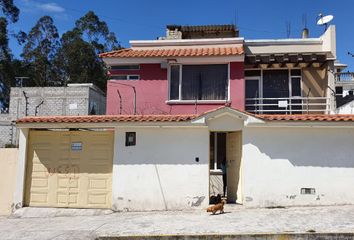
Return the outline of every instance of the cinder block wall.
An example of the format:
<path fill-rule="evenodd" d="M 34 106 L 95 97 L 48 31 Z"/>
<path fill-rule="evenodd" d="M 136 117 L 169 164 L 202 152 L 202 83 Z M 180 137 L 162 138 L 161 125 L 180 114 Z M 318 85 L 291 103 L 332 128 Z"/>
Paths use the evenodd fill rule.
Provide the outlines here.
<path fill-rule="evenodd" d="M 13 133 L 14 135 L 14 128 L 11 123 L 11 119 L 10 114 L 0 114 L 0 147 L 4 147 L 7 144 L 13 144 L 14 140 Z"/>
<path fill-rule="evenodd" d="M 106 105 L 105 94 L 99 89 L 92 84 L 73 84 L 66 87 L 25 87 L 21 88 L 17 87 L 11 88 L 10 99 L 9 114 L 0 114 L 0 148 L 5 146 L 5 144 L 10 143 L 17 144 L 17 136 L 18 134 L 16 128 L 11 126 L 11 122 L 15 121 L 26 116 L 26 99 L 24 93 L 27 95 L 27 116 L 35 116 L 37 111 L 37 116 L 84 115 L 90 115 L 93 105 L 95 109 L 95 114 L 105 114 Z"/>
<path fill-rule="evenodd" d="M 37 116 L 64 115 L 88 115 L 89 91 L 89 87 L 84 87 L 55 87 L 33 88 L 12 88 L 10 98 L 10 114 L 16 119 L 24 117 L 26 114 L 26 100 L 23 92 L 25 92 L 28 98 L 27 111 L 27 116 L 34 116 L 37 108 Z M 43 101 L 42 105 L 39 104 Z"/>

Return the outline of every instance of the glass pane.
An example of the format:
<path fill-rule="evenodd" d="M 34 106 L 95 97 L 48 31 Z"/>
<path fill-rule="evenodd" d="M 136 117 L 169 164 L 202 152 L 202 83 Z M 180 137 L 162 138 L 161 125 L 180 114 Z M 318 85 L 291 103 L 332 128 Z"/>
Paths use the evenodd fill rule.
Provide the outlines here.
<path fill-rule="evenodd" d="M 182 100 L 223 100 L 227 99 L 228 75 L 228 65 L 224 64 L 220 64 L 216 65 L 184 65 L 182 69 Z"/>
<path fill-rule="evenodd" d="M 292 96 L 301 96 L 301 78 L 299 77 L 293 77 L 291 78 L 292 90 Z"/>
<path fill-rule="evenodd" d="M 214 150 L 215 152 L 214 143 L 214 132 L 211 132 L 210 135 L 210 153 L 209 151 L 210 155 L 209 157 L 210 161 L 210 169 L 214 170 L 212 169 L 214 169 L 215 160 L 214 158 L 215 154 Z"/>
<path fill-rule="evenodd" d="M 140 65 L 117 65 L 115 66 L 111 66 L 111 69 L 114 70 L 138 70 L 140 69 Z"/>
<path fill-rule="evenodd" d="M 129 75 L 129 80 L 139 80 L 140 78 L 140 76 L 138 75 Z"/>
<path fill-rule="evenodd" d="M 301 77 L 293 77 L 291 78 L 292 90 L 292 97 L 301 97 Z M 293 114 L 301 114 L 302 112 L 302 107 L 303 101 L 300 99 L 292 99 L 291 102 L 291 109 Z"/>
<path fill-rule="evenodd" d="M 171 65 L 170 72 L 170 100 L 178 100 L 179 98 L 179 89 L 180 69 L 180 65 Z"/>
<path fill-rule="evenodd" d="M 263 97 L 266 98 L 288 98 L 289 96 L 289 81 L 288 70 L 267 70 L 263 71 Z M 264 106 L 262 110 L 286 110 L 286 108 L 280 108 L 278 107 L 279 99 L 275 99 L 273 100 L 265 100 L 264 99 L 263 104 L 268 104 L 268 106 Z M 285 113 L 285 111 L 278 111 L 280 112 L 272 111 L 267 111 L 264 113 Z"/>
<path fill-rule="evenodd" d="M 294 76 L 301 76 L 301 70 L 299 69 L 292 69 L 291 71 L 291 75 Z"/>
<path fill-rule="evenodd" d="M 259 98 L 259 80 L 257 79 L 253 80 L 246 80 L 246 107 L 246 111 L 254 112 L 259 109 L 259 106 L 256 106 L 254 105 L 259 103 L 259 100 L 255 99 L 250 100 L 248 99 L 247 98 Z M 252 106 L 247 106 L 250 105 Z"/>
<path fill-rule="evenodd" d="M 111 75 L 110 78 L 112 80 L 127 80 L 127 75 Z"/>
<path fill-rule="evenodd" d="M 217 169 L 221 169 L 221 165 L 223 161 L 226 161 L 226 133 L 217 133 Z"/>
<path fill-rule="evenodd" d="M 245 76 L 261 76 L 261 71 L 259 70 L 245 70 Z"/>

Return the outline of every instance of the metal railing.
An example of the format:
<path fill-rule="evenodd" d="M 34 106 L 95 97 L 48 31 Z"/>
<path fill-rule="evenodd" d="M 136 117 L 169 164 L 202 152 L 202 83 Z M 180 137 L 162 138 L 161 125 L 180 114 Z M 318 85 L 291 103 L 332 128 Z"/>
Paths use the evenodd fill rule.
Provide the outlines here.
<path fill-rule="evenodd" d="M 245 98 L 245 111 L 256 114 L 307 114 L 322 113 L 329 114 L 331 110 L 330 97 L 290 97 L 286 98 Z"/>
<path fill-rule="evenodd" d="M 335 78 L 336 82 L 353 82 L 354 84 L 354 72 L 341 72 L 339 73 L 335 73 Z"/>

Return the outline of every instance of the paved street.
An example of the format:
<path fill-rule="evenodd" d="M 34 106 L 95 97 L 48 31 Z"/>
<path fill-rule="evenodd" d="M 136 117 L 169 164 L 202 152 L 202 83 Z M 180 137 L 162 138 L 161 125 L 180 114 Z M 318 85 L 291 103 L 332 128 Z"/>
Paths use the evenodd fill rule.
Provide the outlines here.
<path fill-rule="evenodd" d="M 354 232 L 354 205 L 349 206 L 315 207 L 298 207 L 282 209 L 247 209 L 240 207 L 226 207 L 225 214 L 212 216 L 204 211 L 152 212 L 132 212 L 114 213 L 107 211 L 59 209 L 40 209 L 28 208 L 14 216 L 8 218 L 0 217 L 0 226 L 1 240 L 48 239 L 62 240 L 73 239 L 94 239 L 98 236 L 118 236 L 180 234 L 202 234 L 221 233 L 225 234 L 266 233 L 298 233 L 311 231 L 322 232 Z"/>

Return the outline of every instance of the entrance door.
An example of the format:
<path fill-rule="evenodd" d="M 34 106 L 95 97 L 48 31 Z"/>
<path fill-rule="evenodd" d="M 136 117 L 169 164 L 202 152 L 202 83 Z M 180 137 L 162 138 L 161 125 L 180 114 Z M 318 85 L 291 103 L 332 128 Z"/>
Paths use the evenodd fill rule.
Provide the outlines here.
<path fill-rule="evenodd" d="M 242 143 L 241 130 L 236 132 L 214 132 L 210 133 L 210 196 L 225 195 L 228 203 L 242 203 L 241 178 L 241 161 Z M 226 175 L 222 175 L 226 171 Z"/>
<path fill-rule="evenodd" d="M 242 142 L 241 131 L 235 132 L 227 133 L 226 144 L 227 174 L 227 203 L 242 203 L 242 193 L 240 177 L 241 161 L 242 146 Z"/>
<path fill-rule="evenodd" d="M 50 207 L 96 208 L 111 208 L 111 188 L 113 149 L 113 132 L 105 131 L 90 132 L 78 131 L 31 131 L 29 137 L 29 143 L 28 160 L 26 178 L 26 184 L 25 205 L 29 206 Z"/>
<path fill-rule="evenodd" d="M 223 166 L 225 166 L 226 154 L 226 133 L 220 132 L 211 132 L 210 135 L 210 165 L 209 163 L 210 169 L 210 179 L 209 186 L 210 196 L 217 196 L 219 193 L 222 197 L 224 194 L 224 187 L 223 170 Z M 225 189 L 225 195 L 226 193 L 226 187 Z"/>

